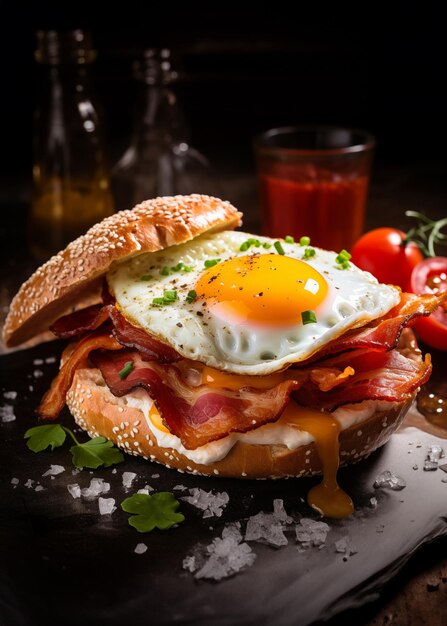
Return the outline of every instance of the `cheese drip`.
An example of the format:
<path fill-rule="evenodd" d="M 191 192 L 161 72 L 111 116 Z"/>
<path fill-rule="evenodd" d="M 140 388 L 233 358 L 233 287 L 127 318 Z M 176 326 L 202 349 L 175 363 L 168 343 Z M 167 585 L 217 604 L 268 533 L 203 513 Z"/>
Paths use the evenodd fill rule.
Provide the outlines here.
<path fill-rule="evenodd" d="M 333 518 L 342 518 L 350 516 L 354 509 L 352 499 L 339 487 L 336 477 L 339 465 L 339 445 L 338 438 L 340 430 L 340 426 L 336 419 L 329 413 L 324 413 L 306 408 L 304 409 L 291 400 L 285 410 L 283 416 L 289 425 L 309 433 L 314 437 L 316 449 L 322 464 L 323 476 L 321 483 L 312 488 L 308 494 L 308 504 L 319 511 L 325 516 Z"/>
<path fill-rule="evenodd" d="M 342 518 L 351 515 L 353 511 L 353 504 L 351 499 L 340 487 L 337 482 L 336 476 L 339 465 L 339 449 L 338 438 L 340 430 L 340 424 L 330 413 L 324 413 L 301 407 L 291 400 L 281 416 L 282 421 L 290 426 L 309 433 L 314 439 L 318 454 L 322 464 L 323 474 L 322 482 L 311 490 L 308 495 L 308 504 L 326 516 L 333 518 Z M 160 415 L 154 404 L 151 405 L 148 417 L 154 427 L 160 431 L 169 435 L 170 431 L 166 428 Z"/>

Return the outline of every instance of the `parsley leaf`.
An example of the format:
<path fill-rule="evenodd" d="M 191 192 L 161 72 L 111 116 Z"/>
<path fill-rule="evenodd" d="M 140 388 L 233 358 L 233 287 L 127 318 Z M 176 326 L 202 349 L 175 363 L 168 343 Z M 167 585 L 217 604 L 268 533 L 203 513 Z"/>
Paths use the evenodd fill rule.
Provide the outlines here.
<path fill-rule="evenodd" d="M 134 527 L 137 531 L 142 533 L 151 531 L 156 528 L 163 530 L 169 529 L 174 525 L 184 521 L 184 515 L 176 512 L 180 505 L 179 501 L 169 492 L 160 492 L 152 495 L 142 494 L 136 494 L 124 500 L 121 504 L 121 508 L 126 512 L 135 514 L 128 519 L 129 524 Z"/>
<path fill-rule="evenodd" d="M 103 465 L 107 467 L 124 461 L 124 457 L 121 451 L 115 447 L 112 442 L 103 437 L 98 437 L 91 439 L 84 443 L 80 443 L 74 434 L 72 430 L 59 424 L 53 424 L 33 427 L 29 429 L 25 432 L 24 438 L 28 439 L 27 444 L 29 449 L 35 452 L 39 452 L 44 450 L 50 446 L 53 451 L 55 447 L 60 447 L 65 441 L 67 433 L 74 442 L 76 444 L 70 448 L 74 465 L 81 469 L 85 467 L 95 469 Z"/>
<path fill-rule="evenodd" d="M 44 450 L 50 446 L 52 450 L 62 445 L 66 438 L 66 433 L 60 424 L 51 424 L 49 425 L 43 425 L 30 428 L 25 433 L 24 438 L 28 439 L 27 443 L 27 447 L 34 452 L 39 452 Z"/>
<path fill-rule="evenodd" d="M 107 467 L 124 461 L 124 457 L 121 451 L 114 447 L 112 442 L 103 437 L 96 437 L 84 443 L 79 443 L 71 447 L 70 451 L 73 457 L 73 462 L 76 467 L 82 469 L 85 467 L 95 469 L 103 465 Z"/>

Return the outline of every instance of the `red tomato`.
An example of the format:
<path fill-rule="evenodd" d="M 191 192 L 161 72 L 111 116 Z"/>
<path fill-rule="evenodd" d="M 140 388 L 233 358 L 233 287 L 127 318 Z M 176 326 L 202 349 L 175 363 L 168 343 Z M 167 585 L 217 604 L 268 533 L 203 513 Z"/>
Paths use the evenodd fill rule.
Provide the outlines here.
<path fill-rule="evenodd" d="M 429 293 L 436 293 L 442 291 L 447 291 L 447 257 L 435 257 L 425 259 L 414 268 L 411 276 L 410 287 L 411 291 L 418 294 Z M 435 348 L 443 350 L 447 350 L 447 304 L 445 300 L 429 317 L 420 318 L 416 321 L 414 328 L 421 339 L 428 345 Z"/>
<path fill-rule="evenodd" d="M 362 269 L 371 272 L 381 282 L 399 286 L 405 290 L 408 285 L 413 268 L 424 259 L 419 247 L 414 243 L 402 244 L 406 237 L 405 232 L 392 228 L 384 227 L 369 231 L 359 238 L 351 251 L 353 263 Z"/>

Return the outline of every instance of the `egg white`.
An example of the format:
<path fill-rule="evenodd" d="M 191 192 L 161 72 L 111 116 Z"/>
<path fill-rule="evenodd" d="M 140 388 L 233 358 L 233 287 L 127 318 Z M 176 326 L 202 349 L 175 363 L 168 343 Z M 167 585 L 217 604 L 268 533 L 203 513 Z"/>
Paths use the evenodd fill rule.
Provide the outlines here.
<path fill-rule="evenodd" d="M 336 253 L 315 248 L 316 255 L 305 261 L 323 275 L 329 286 L 327 297 L 318 310 L 317 322 L 305 325 L 265 326 L 231 319 L 231 323 L 214 314 L 201 299 L 188 304 L 187 293 L 194 288 L 205 268 L 204 261 L 218 258 L 222 261 L 237 256 L 275 253 L 275 248 L 252 247 L 242 253 L 240 245 L 253 235 L 237 231 L 226 231 L 218 233 L 202 235 L 189 242 L 153 253 L 142 254 L 116 266 L 106 275 L 109 287 L 123 315 L 133 324 L 144 329 L 172 347 L 186 358 L 196 360 L 218 369 L 240 374 L 264 375 L 283 369 L 292 363 L 304 360 L 350 328 L 361 326 L 385 314 L 400 301 L 400 293 L 397 288 L 379 283 L 370 273 L 362 271 L 351 263 L 349 268 L 342 270 L 336 262 Z M 289 244 L 281 241 L 286 256 L 302 260 L 304 248 L 298 244 Z M 176 291 L 178 299 L 171 304 L 156 307 L 152 300 L 163 296 L 164 289 Z M 164 267 L 176 267 L 181 261 L 191 271 L 176 271 L 165 275 L 161 273 Z M 265 237 L 256 237 L 262 242 L 273 244 L 275 240 Z"/>

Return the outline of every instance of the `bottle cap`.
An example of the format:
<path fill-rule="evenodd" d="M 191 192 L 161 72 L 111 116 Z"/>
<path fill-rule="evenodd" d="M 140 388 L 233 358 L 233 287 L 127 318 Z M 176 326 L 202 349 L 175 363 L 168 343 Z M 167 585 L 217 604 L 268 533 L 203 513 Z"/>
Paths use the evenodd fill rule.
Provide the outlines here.
<path fill-rule="evenodd" d="M 35 52 L 35 58 L 37 62 L 44 64 L 56 65 L 63 64 L 88 64 L 95 60 L 97 52 L 93 49 L 91 36 L 88 31 L 78 29 L 69 31 L 57 31 L 53 30 L 45 31 L 39 30 L 36 35 L 37 41 L 37 48 Z"/>
<path fill-rule="evenodd" d="M 133 66 L 134 76 L 139 80 L 151 85 L 160 84 L 169 84 L 177 79 L 177 72 L 172 69 L 171 58 L 171 51 L 166 48 L 149 48 L 144 51 L 142 57 L 134 62 Z"/>

